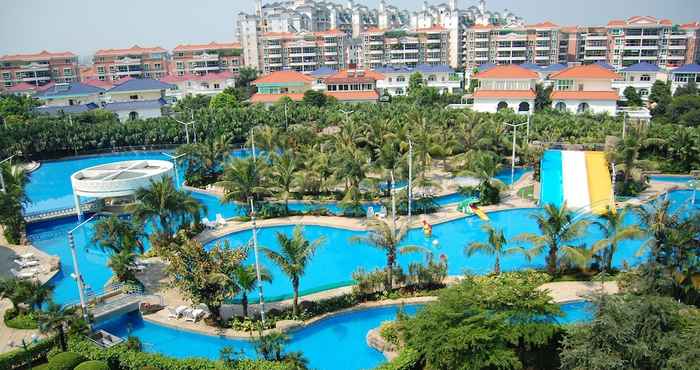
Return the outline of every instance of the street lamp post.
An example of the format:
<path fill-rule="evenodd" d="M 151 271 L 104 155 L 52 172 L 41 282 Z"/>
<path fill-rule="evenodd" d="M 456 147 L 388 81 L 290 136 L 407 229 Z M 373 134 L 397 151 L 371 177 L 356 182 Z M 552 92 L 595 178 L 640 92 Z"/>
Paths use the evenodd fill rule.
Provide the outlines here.
<path fill-rule="evenodd" d="M 88 308 L 87 303 L 85 298 L 85 294 L 84 281 L 80 272 L 77 256 L 73 233 L 87 223 L 93 219 L 97 214 L 93 214 L 92 216 L 78 225 L 74 228 L 70 230 L 67 234 L 69 245 L 71 251 L 74 268 L 74 277 L 77 283 L 79 294 L 81 309 L 84 318 L 86 322 L 89 322 Z"/>
<path fill-rule="evenodd" d="M 260 271 L 259 258 L 257 239 L 256 220 L 254 206 L 253 197 L 249 197 L 249 199 L 251 210 L 252 231 L 255 260 L 256 275 L 258 288 L 261 319 L 264 326 L 265 317 L 264 302 L 263 290 Z"/>
<path fill-rule="evenodd" d="M 412 164 L 413 148 L 411 139 L 409 137 L 408 141 L 409 147 L 408 170 L 408 186 L 407 190 L 408 206 L 408 223 L 410 228 L 411 217 L 412 215 Z"/>
<path fill-rule="evenodd" d="M 178 168 L 177 159 L 183 157 L 186 153 L 181 154 L 177 156 L 173 156 L 168 153 L 164 152 L 161 153 L 166 156 L 172 160 L 174 165 L 175 181 L 176 185 L 176 189 L 178 188 L 180 183 L 179 178 Z"/>
<path fill-rule="evenodd" d="M 395 185 L 394 172 L 392 168 L 391 172 L 391 176 L 392 184 L 391 188 L 392 208 L 392 222 L 393 234 L 395 238 L 396 236 L 396 212 L 395 191 Z"/>
<path fill-rule="evenodd" d="M 284 105 L 285 121 L 285 130 L 288 130 L 288 110 L 287 103 L 286 101 Z"/>
<path fill-rule="evenodd" d="M 0 169 L 0 190 L 4 193 L 6 193 L 6 188 L 3 175 L 1 168 Z M 22 154 L 19 151 L 9 157 L 4 159 L 5 160 L 0 161 L 0 165 L 5 162 L 12 160 L 15 156 L 20 155 Z"/>
<path fill-rule="evenodd" d="M 351 114 L 355 112 L 352 110 L 347 110 L 347 111 L 343 109 L 339 109 L 339 111 L 345 114 L 345 121 L 346 125 L 349 119 Z"/>
<path fill-rule="evenodd" d="M 627 119 L 628 115 L 627 112 L 624 112 L 623 117 L 623 123 L 622 134 L 622 138 L 623 142 L 624 142 L 626 135 L 626 129 Z"/>
<path fill-rule="evenodd" d="M 191 118 L 190 122 L 187 122 L 181 121 L 175 118 L 173 118 L 175 121 L 185 126 L 187 144 L 190 144 L 190 139 L 188 126 L 191 125 L 193 126 L 194 136 L 194 142 L 197 143 L 196 129 L 195 129 L 194 125 L 195 123 L 193 115 L 194 111 L 192 109 L 191 111 Z"/>
<path fill-rule="evenodd" d="M 517 131 L 517 127 L 522 126 L 527 124 L 527 122 L 525 123 L 514 124 L 505 122 L 503 123 L 508 126 L 513 127 L 513 135 L 512 148 L 511 169 L 511 187 L 515 179 L 514 178 L 515 154 L 516 139 Z"/>

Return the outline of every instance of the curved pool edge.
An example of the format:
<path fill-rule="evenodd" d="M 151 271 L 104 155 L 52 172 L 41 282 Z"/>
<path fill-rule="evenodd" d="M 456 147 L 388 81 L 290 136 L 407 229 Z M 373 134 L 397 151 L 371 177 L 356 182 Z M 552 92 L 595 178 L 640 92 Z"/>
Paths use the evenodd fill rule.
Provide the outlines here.
<path fill-rule="evenodd" d="M 263 334 L 267 334 L 275 332 L 279 332 L 292 334 L 312 327 L 320 324 L 325 320 L 346 314 L 360 311 L 376 309 L 386 307 L 429 303 L 437 300 L 437 296 L 423 296 L 389 300 L 366 302 L 350 307 L 336 311 L 326 313 L 301 322 L 300 324 L 280 329 L 276 328 L 263 330 Z M 242 340 L 254 340 L 255 336 L 250 332 L 227 329 L 220 331 L 217 328 L 195 324 L 190 324 L 186 327 L 175 325 L 173 323 L 187 324 L 187 322 L 167 319 L 156 319 L 162 316 L 149 315 L 142 315 L 143 320 L 153 324 L 167 327 L 176 330 L 215 337 Z"/>

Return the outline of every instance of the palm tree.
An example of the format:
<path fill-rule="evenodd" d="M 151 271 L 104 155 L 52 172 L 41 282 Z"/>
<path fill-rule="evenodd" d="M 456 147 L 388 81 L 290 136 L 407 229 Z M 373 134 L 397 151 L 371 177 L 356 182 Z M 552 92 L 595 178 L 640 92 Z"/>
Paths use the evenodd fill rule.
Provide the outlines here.
<path fill-rule="evenodd" d="M 547 251 L 546 262 L 548 272 L 553 275 L 557 273 L 557 267 L 561 261 L 572 262 L 579 265 L 583 265 L 586 261 L 586 254 L 582 249 L 566 244 L 573 242 L 583 234 L 587 228 L 589 224 L 586 220 L 580 219 L 575 219 L 574 215 L 566 209 L 566 202 L 560 208 L 552 204 L 544 205 L 544 213 L 537 213 L 531 216 L 536 222 L 541 235 L 530 233 L 522 233 L 516 237 L 516 240 L 525 241 L 531 243 L 532 247 L 528 252 L 529 257 L 535 256 Z"/>
<path fill-rule="evenodd" d="M 298 311 L 298 302 L 300 278 L 304 275 L 305 271 L 317 249 L 326 241 L 323 236 L 309 242 L 303 235 L 301 226 L 297 225 L 294 230 L 291 238 L 280 232 L 276 233 L 277 240 L 281 250 L 278 252 L 266 247 L 261 248 L 264 254 L 276 264 L 291 280 L 294 295 L 293 302 L 293 315 L 297 317 Z"/>
<path fill-rule="evenodd" d="M 115 215 L 101 219 L 95 223 L 92 242 L 104 250 L 109 250 L 114 253 L 118 253 L 124 250 L 128 250 L 133 252 L 137 251 L 142 254 L 144 253 L 144 246 L 142 239 L 145 235 L 143 231 L 135 224 L 129 221 L 122 219 Z"/>
<path fill-rule="evenodd" d="M 0 193 L 0 224 L 4 226 L 4 233 L 9 242 L 15 244 L 19 244 L 21 233 L 25 225 L 25 221 L 23 215 L 23 205 L 28 202 L 25 190 L 25 186 L 28 181 L 27 173 L 22 167 L 12 165 L 7 161 L 0 166 L 4 183 L 4 191 Z"/>
<path fill-rule="evenodd" d="M 135 279 L 133 269 L 136 264 L 136 260 L 137 256 L 130 250 L 125 249 L 111 255 L 106 265 L 112 269 L 117 280 L 120 282 L 134 281 Z"/>
<path fill-rule="evenodd" d="M 68 325 L 76 320 L 76 307 L 64 306 L 50 301 L 47 308 L 45 311 L 41 311 L 37 318 L 38 320 L 40 332 L 44 333 L 55 332 L 59 340 L 60 347 L 63 352 L 67 351 L 67 344 L 65 332 L 65 326 Z"/>
<path fill-rule="evenodd" d="M 223 135 L 194 144 L 184 144 L 177 148 L 176 153 L 178 155 L 184 154 L 187 171 L 186 176 L 188 183 L 195 185 L 207 184 L 216 180 L 220 173 L 222 165 L 229 156 L 231 148 L 231 138 L 227 135 Z"/>
<path fill-rule="evenodd" d="M 244 317 L 248 317 L 248 293 L 255 289 L 257 281 L 257 276 L 255 266 L 253 265 L 246 266 L 240 265 L 234 272 L 234 279 L 241 293 L 241 301 Z M 261 281 L 272 282 L 272 276 L 264 266 L 260 266 L 260 275 Z"/>
<path fill-rule="evenodd" d="M 507 242 L 506 238 L 502 229 L 498 228 L 495 228 L 489 224 L 484 224 L 482 228 L 488 235 L 488 243 L 476 242 L 470 243 L 465 249 L 464 253 L 470 257 L 476 253 L 480 252 L 489 255 L 495 256 L 495 261 L 493 269 L 494 275 L 500 275 L 501 270 L 500 265 L 500 261 L 503 257 L 519 253 L 526 253 L 523 249 L 518 247 L 510 248 L 506 248 Z"/>
<path fill-rule="evenodd" d="M 9 299 L 12 305 L 12 309 L 16 312 L 22 312 L 22 305 L 32 300 L 33 291 L 32 291 L 35 286 L 31 281 L 10 278 L 0 280 L 0 299 Z"/>
<path fill-rule="evenodd" d="M 297 164 L 293 156 L 290 152 L 286 151 L 282 154 L 273 154 L 272 159 L 272 163 L 269 169 L 269 182 L 271 183 L 273 191 L 284 200 L 285 210 L 285 214 L 289 213 L 288 204 L 289 197 L 291 194 L 291 189 L 294 182 L 297 170 Z"/>
<path fill-rule="evenodd" d="M 157 181 L 151 181 L 150 186 L 146 188 L 140 188 L 135 192 L 136 204 L 130 206 L 129 208 L 137 222 L 143 222 L 149 219 L 155 230 L 160 230 L 160 234 L 167 239 L 171 238 L 174 232 L 174 227 L 179 223 L 183 223 L 192 219 L 195 223 L 199 222 L 200 213 L 205 211 L 205 206 L 200 203 L 188 193 L 175 189 L 171 177 L 165 177 Z"/>
<path fill-rule="evenodd" d="M 617 250 L 619 243 L 625 240 L 638 239 L 642 238 L 644 234 L 643 230 L 636 224 L 625 225 L 624 220 L 628 212 L 628 208 L 624 208 L 619 212 L 608 206 L 605 212 L 599 216 L 599 218 L 592 223 L 602 230 L 603 234 L 603 238 L 595 243 L 591 248 L 593 253 L 597 253 L 602 250 L 603 269 L 608 272 L 612 270 L 612 259 Z"/>
<path fill-rule="evenodd" d="M 399 244 L 406 234 L 408 230 L 406 224 L 397 230 L 386 220 L 374 220 L 369 220 L 367 225 L 369 230 L 369 235 L 360 237 L 352 237 L 350 242 L 359 243 L 364 243 L 381 250 L 386 254 L 386 265 L 385 269 L 387 274 L 386 286 L 391 290 L 394 286 L 393 271 L 396 264 L 396 259 L 399 254 L 413 253 L 419 251 L 425 251 L 424 247 L 413 245 L 399 247 Z"/>
<path fill-rule="evenodd" d="M 225 189 L 224 201 L 229 202 L 235 201 L 247 204 L 249 198 L 260 199 L 262 194 L 267 190 L 263 186 L 263 161 L 257 161 L 250 158 L 244 158 L 242 159 L 236 159 L 228 163 L 224 171 L 222 181 L 218 183 Z"/>

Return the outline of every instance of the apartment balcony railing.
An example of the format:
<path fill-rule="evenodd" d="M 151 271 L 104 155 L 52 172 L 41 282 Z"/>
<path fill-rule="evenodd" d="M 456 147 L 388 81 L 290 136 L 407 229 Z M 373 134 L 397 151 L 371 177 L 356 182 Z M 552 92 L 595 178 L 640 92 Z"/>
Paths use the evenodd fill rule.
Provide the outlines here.
<path fill-rule="evenodd" d="M 687 48 L 686 45 L 670 45 L 669 44 L 668 49 L 673 50 L 683 50 Z"/>

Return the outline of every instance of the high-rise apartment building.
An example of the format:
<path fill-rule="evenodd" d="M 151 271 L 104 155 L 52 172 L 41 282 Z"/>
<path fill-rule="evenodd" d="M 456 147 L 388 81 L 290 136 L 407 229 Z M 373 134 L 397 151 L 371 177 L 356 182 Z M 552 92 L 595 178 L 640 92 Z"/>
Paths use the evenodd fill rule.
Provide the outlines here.
<path fill-rule="evenodd" d="M 449 65 L 449 51 L 448 47 L 449 31 L 441 27 L 433 27 L 424 29 L 418 29 L 412 32 L 402 31 L 387 31 L 376 28 L 367 30 L 362 33 L 362 42 L 363 62 L 362 67 L 372 69 L 387 65 L 400 65 L 410 67 L 426 64 L 431 65 Z"/>
<path fill-rule="evenodd" d="M 168 72 L 168 68 L 169 60 L 167 51 L 160 47 L 153 47 L 143 48 L 136 45 L 126 49 L 106 49 L 98 50 L 92 58 L 98 80 L 115 81 L 124 77 L 145 78 L 158 79 L 164 77 Z"/>
<path fill-rule="evenodd" d="M 44 51 L 34 54 L 25 54 L 7 55 L 0 57 L 0 89 L 7 89 L 20 84 L 32 85 L 36 87 L 40 87 L 51 82 L 64 83 L 78 81 L 79 77 L 79 69 L 77 56 L 70 52 L 59 52 L 55 53 Z"/>
<path fill-rule="evenodd" d="M 199 44 L 179 45 L 173 49 L 172 54 L 171 66 L 170 70 L 172 74 L 177 76 L 192 75 L 205 75 L 211 73 L 216 73 L 224 71 L 228 71 L 236 75 L 243 64 L 242 50 L 240 43 L 220 43 L 213 42 L 206 44 Z"/>
<path fill-rule="evenodd" d="M 327 67 L 337 70 L 347 67 L 348 50 L 347 45 L 348 37 L 345 33 L 338 30 L 330 30 L 326 31 L 294 33 L 286 32 L 267 32 L 259 39 L 262 58 L 262 73 L 267 73 L 289 69 L 301 72 L 310 72 L 321 67 Z"/>

